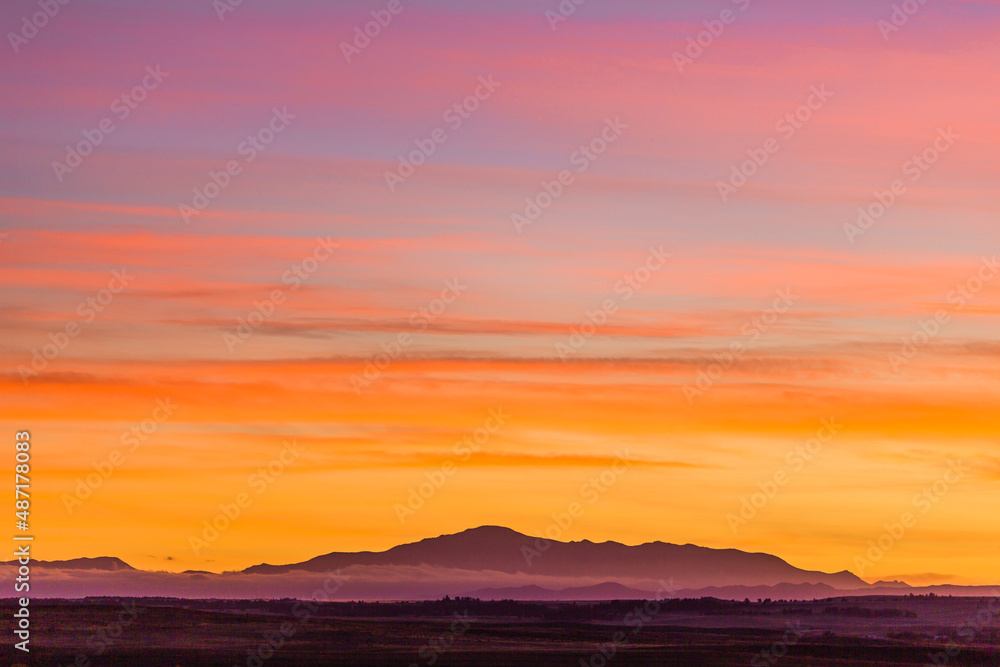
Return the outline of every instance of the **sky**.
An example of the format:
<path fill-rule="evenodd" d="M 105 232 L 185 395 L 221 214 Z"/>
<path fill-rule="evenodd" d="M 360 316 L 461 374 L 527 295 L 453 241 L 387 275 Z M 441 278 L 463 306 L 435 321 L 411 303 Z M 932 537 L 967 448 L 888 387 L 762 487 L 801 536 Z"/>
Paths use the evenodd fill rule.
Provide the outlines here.
<path fill-rule="evenodd" d="M 1000 2 L 828 1 L 559 2 L 182 0 L 177 2 L 74 0 L 41 17 L 38 3 L 19 0 L 0 7 L 5 43 L 0 49 L 0 354 L 4 432 L 32 432 L 32 527 L 38 559 L 114 555 L 141 569 L 219 571 L 302 560 L 331 551 L 375 550 L 486 524 L 567 540 L 663 541 L 773 553 L 799 567 L 914 583 L 994 583 L 1000 535 L 998 206 Z"/>

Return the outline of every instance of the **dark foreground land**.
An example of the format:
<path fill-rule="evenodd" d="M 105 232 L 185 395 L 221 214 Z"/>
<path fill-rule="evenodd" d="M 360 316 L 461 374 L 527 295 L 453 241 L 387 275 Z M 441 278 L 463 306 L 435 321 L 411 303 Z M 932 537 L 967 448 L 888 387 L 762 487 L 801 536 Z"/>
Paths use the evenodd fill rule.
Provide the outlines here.
<path fill-rule="evenodd" d="M 997 598 L 899 597 L 842 598 L 810 602 L 727 602 L 713 599 L 576 603 L 490 602 L 467 598 L 420 603 L 380 603 L 142 599 L 32 600 L 30 656 L 13 648 L 13 600 L 0 601 L 1 665 L 98 667 L 103 665 L 164 667 L 373 665 L 582 666 L 665 665 L 823 667 L 847 665 L 1000 665 L 1000 602 Z"/>

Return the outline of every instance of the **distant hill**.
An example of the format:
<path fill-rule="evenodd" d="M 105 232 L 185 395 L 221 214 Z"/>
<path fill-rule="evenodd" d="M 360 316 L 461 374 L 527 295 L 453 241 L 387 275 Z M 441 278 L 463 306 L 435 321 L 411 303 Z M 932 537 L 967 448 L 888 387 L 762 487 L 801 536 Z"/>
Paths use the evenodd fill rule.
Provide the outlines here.
<path fill-rule="evenodd" d="M 40 561 L 32 560 L 30 565 L 34 567 L 71 570 L 94 570 L 111 571 L 128 570 L 132 571 L 136 569 L 116 557 L 98 557 L 94 558 L 79 558 L 67 560 Z M 20 565 L 16 559 L 4 564 L 14 566 Z"/>
<path fill-rule="evenodd" d="M 331 553 L 300 563 L 284 565 L 261 564 L 244 570 L 247 574 L 280 574 L 295 571 L 322 572 L 355 566 L 425 566 L 465 570 L 615 580 L 632 579 L 652 581 L 671 580 L 679 588 L 693 589 L 714 586 L 772 586 L 780 584 L 824 584 L 834 589 L 862 589 L 870 586 L 851 572 L 826 573 L 799 569 L 773 555 L 657 542 L 629 546 L 614 542 L 595 543 L 588 540 L 578 542 L 538 541 L 534 538 L 503 527 L 483 526 L 455 534 L 436 537 L 398 546 L 383 552 Z"/>
<path fill-rule="evenodd" d="M 463 594 L 468 596 L 488 600 L 549 601 L 578 601 L 611 600 L 619 599 L 626 600 L 651 598 L 650 592 L 628 587 L 614 582 L 609 582 L 598 585 L 557 589 L 544 588 L 536 585 L 502 588 L 483 588 Z"/>
<path fill-rule="evenodd" d="M 439 600 L 447 596 L 546 601 L 648 600 L 659 597 L 781 600 L 848 599 L 857 597 L 942 596 L 996 597 L 998 587 L 949 585 L 911 587 L 902 581 L 865 582 L 849 572 L 827 573 L 798 569 L 774 555 L 655 542 L 630 547 L 616 542 L 547 542 L 501 527 L 486 526 L 397 546 L 383 552 L 331 553 L 300 563 L 254 566 L 240 572 L 229 571 L 218 573 L 199 570 L 176 572 L 138 570 L 116 557 L 82 558 L 57 561 L 32 561 L 31 595 L 44 598 L 83 598 L 113 594 L 132 597 L 154 597 L 240 599 L 313 599 L 387 601 L 412 600 Z M 0 579 L 16 576 L 18 561 L 0 562 Z"/>
<path fill-rule="evenodd" d="M 678 591 L 678 597 L 712 597 L 720 599 L 737 600 L 748 598 L 752 600 L 769 598 L 773 600 L 789 599 L 802 600 L 823 599 L 846 593 L 846 589 L 838 589 L 824 583 L 814 584 L 809 583 L 799 584 L 783 583 L 771 586 L 745 586 L 741 585 L 720 587 L 716 586 Z M 863 595 L 865 591 L 852 591 Z"/>

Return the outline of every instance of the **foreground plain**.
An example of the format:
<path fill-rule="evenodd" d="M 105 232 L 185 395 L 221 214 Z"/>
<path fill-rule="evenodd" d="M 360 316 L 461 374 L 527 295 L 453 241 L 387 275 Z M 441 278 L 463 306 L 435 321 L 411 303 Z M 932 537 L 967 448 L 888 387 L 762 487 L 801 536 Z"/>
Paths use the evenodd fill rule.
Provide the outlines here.
<path fill-rule="evenodd" d="M 159 667 L 368 665 L 443 666 L 456 665 L 538 666 L 669 665 L 833 666 L 850 665 L 1000 665 L 1000 607 L 996 598 L 904 597 L 843 598 L 805 602 L 765 601 L 729 602 L 712 599 L 578 603 L 530 603 L 460 598 L 418 603 L 306 603 L 293 600 L 212 600 L 143 599 L 33 600 L 30 658 L 11 646 L 13 600 L 2 601 L 3 642 L 0 664 L 27 664 L 33 667 L 121 665 Z"/>

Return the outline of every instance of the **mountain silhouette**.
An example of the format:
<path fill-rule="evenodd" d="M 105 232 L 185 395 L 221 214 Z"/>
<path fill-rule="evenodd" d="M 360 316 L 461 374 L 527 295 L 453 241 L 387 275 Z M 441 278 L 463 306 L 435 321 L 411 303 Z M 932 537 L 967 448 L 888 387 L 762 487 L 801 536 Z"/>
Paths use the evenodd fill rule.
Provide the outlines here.
<path fill-rule="evenodd" d="M 51 561 L 35 560 L 30 561 L 33 567 L 68 570 L 94 570 L 115 571 L 126 570 L 134 572 L 134 568 L 122 560 L 116 557 L 103 556 L 94 558 L 79 558 L 67 560 L 55 560 Z M 19 564 L 16 559 L 3 564 L 14 566 Z"/>
<path fill-rule="evenodd" d="M 501 588 L 484 588 L 475 590 L 464 594 L 472 597 L 489 600 L 501 600 L 505 599 L 531 601 L 582 601 L 618 599 L 630 600 L 650 598 L 649 592 L 610 582 L 591 586 L 575 587 L 559 589 L 550 589 L 535 585 Z"/>
<path fill-rule="evenodd" d="M 678 588 L 701 588 L 711 586 L 771 586 L 781 584 L 824 584 L 836 589 L 862 589 L 870 585 L 850 572 L 827 573 L 800 569 L 773 555 L 659 542 L 630 546 L 611 541 L 596 543 L 586 540 L 575 542 L 541 540 L 499 526 L 484 526 L 402 545 L 381 552 L 336 552 L 316 557 L 301 563 L 282 565 L 261 564 L 243 570 L 249 574 L 280 574 L 295 571 L 321 572 L 357 566 L 392 566 L 429 567 L 567 577 L 585 577 L 607 581 L 622 580 L 671 581 Z"/>

